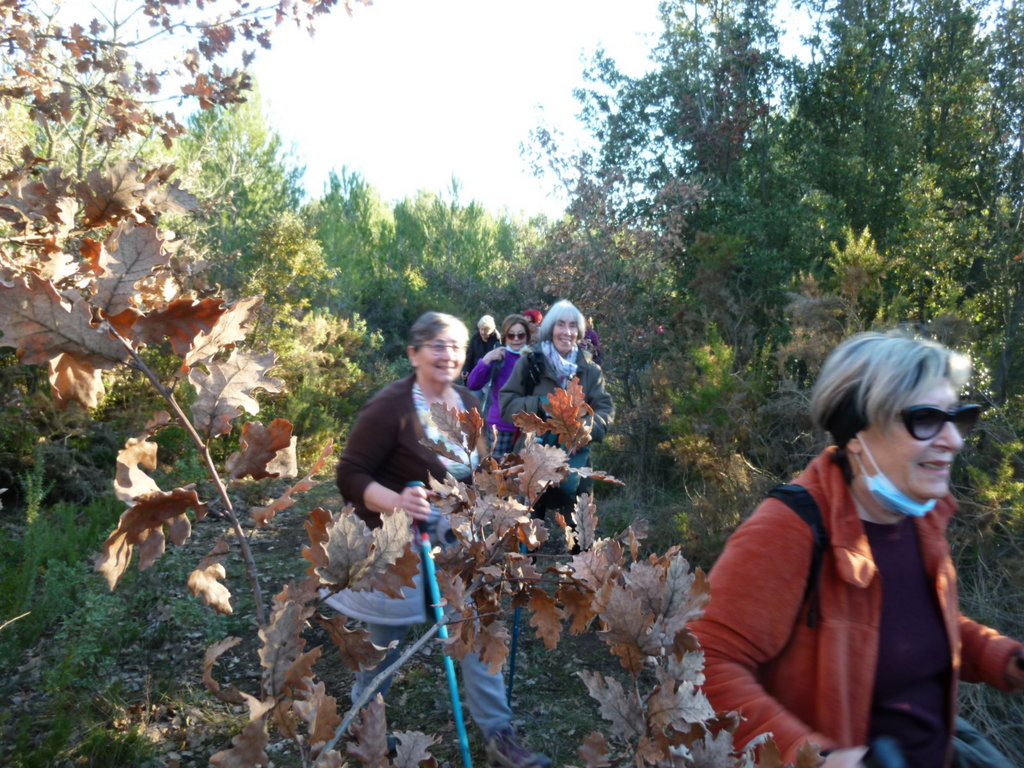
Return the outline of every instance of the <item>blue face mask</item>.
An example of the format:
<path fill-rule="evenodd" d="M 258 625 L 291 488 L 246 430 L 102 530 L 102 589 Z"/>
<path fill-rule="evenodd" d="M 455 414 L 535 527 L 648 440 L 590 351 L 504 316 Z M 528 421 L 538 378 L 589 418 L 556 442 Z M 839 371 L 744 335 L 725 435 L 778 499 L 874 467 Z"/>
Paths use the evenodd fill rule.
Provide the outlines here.
<path fill-rule="evenodd" d="M 860 437 L 860 442 L 878 474 L 871 476 L 864 474 L 866 488 L 879 505 L 892 512 L 914 517 L 922 517 L 932 510 L 936 504 L 936 499 L 931 499 L 926 502 L 918 502 L 908 496 L 895 486 L 892 482 L 880 469 L 865 441 Z"/>

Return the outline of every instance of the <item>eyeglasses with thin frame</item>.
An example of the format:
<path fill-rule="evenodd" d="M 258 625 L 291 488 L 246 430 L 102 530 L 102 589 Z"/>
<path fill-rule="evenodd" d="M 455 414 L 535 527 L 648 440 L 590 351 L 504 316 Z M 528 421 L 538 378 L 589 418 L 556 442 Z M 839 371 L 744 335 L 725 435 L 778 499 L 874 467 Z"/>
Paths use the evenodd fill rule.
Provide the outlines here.
<path fill-rule="evenodd" d="M 942 429 L 946 422 L 953 422 L 961 436 L 965 436 L 977 425 L 983 408 L 976 404 L 964 404 L 948 411 L 942 409 L 935 406 L 925 405 L 913 406 L 903 409 L 900 413 L 901 420 L 909 433 L 916 439 L 921 441 L 933 439 Z"/>
<path fill-rule="evenodd" d="M 506 334 L 506 338 L 511 340 L 524 339 L 528 336 L 526 332 L 511 332 L 511 331 Z"/>
<path fill-rule="evenodd" d="M 430 350 L 434 355 L 440 355 L 444 350 L 448 350 L 452 354 L 460 354 L 465 351 L 467 345 L 454 342 L 445 343 L 443 342 L 430 342 L 420 345 Z"/>

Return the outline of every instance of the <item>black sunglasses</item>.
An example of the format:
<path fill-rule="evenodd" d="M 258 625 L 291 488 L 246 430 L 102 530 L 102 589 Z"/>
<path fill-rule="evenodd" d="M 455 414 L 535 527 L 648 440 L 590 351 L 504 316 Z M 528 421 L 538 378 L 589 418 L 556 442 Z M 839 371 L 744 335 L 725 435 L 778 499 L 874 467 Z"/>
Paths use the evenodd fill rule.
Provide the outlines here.
<path fill-rule="evenodd" d="M 518 333 L 510 332 L 506 334 L 506 338 L 515 339 L 526 338 L 527 334 L 523 332 Z"/>
<path fill-rule="evenodd" d="M 944 410 L 935 406 L 923 405 L 909 407 L 899 412 L 903 423 L 910 434 L 917 440 L 929 440 L 935 437 L 942 429 L 946 422 L 954 422 L 961 436 L 965 436 L 977 425 L 983 408 L 976 404 L 965 404 L 949 411 Z"/>

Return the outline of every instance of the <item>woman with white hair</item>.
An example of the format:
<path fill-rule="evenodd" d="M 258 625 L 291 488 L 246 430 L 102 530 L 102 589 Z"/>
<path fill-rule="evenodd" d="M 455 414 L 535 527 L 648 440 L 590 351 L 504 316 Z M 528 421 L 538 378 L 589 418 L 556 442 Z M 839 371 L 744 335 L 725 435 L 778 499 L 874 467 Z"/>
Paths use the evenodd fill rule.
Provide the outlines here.
<path fill-rule="evenodd" d="M 551 307 L 544 317 L 538 332 L 539 343 L 534 345 L 531 352 L 522 355 L 511 375 L 500 391 L 501 418 L 511 424 L 516 413 L 524 411 L 546 418 L 544 407 L 550 394 L 557 389 L 564 389 L 570 380 L 578 379 L 586 402 L 593 409 L 591 442 L 602 442 L 614 418 L 614 404 L 606 388 L 602 370 L 592 359 L 589 353 L 579 346 L 586 330 L 586 322 L 580 310 L 567 300 L 560 300 Z M 542 513 L 548 508 L 563 508 L 571 506 L 577 494 L 589 490 L 592 480 L 581 484 L 579 475 L 573 473 L 560 487 L 549 491 L 538 504 L 537 512 Z M 590 466 L 590 448 L 589 443 L 570 458 L 570 465 L 576 467 Z"/>
<path fill-rule="evenodd" d="M 516 440 L 517 430 L 515 426 L 501 419 L 498 392 L 511 375 L 521 355 L 528 350 L 529 322 L 523 315 L 510 314 L 503 321 L 500 334 L 502 345 L 487 353 L 474 367 L 466 381 L 466 386 L 472 390 L 487 390 L 484 412 L 485 422 L 485 436 L 493 456 L 500 458 L 512 450 Z"/>
<path fill-rule="evenodd" d="M 961 614 L 946 528 L 957 507 L 949 487 L 953 462 L 980 416 L 980 406 L 961 403 L 959 393 L 969 377 L 968 359 L 939 344 L 897 333 L 861 333 L 840 344 L 827 360 L 811 395 L 811 415 L 815 425 L 831 434 L 833 444 L 812 460 L 792 485 L 778 487 L 733 534 L 710 573 L 711 599 L 704 616 L 692 625 L 706 658 L 704 690 L 715 709 L 742 715 L 735 736 L 738 747 L 770 731 L 786 763 L 796 762 L 798 752 L 812 744 L 820 751 L 826 768 L 853 768 L 869 764 L 868 744 L 897 743 L 909 768 L 944 768 L 961 758 L 961 722 L 956 718 L 958 681 L 985 682 L 1007 692 L 1024 690 L 1024 646 Z M 985 759 L 970 765 L 1012 766 L 979 736 Z"/>
<path fill-rule="evenodd" d="M 466 380 L 478 362 L 489 352 L 500 346 L 501 342 L 497 332 L 495 319 L 489 314 L 485 314 L 478 320 L 477 331 L 469 340 L 464 364 L 461 370 L 461 379 Z M 483 389 L 473 391 L 479 397 L 483 397 Z"/>

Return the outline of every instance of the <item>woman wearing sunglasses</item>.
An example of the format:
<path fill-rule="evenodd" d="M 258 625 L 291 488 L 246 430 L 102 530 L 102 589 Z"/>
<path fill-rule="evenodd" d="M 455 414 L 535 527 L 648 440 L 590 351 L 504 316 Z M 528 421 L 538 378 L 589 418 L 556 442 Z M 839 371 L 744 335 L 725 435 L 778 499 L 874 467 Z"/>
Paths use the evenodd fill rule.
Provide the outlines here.
<path fill-rule="evenodd" d="M 958 609 L 955 572 L 944 532 L 957 506 L 950 492 L 950 471 L 967 433 L 977 424 L 981 407 L 959 402 L 958 393 L 969 377 L 969 361 L 939 344 L 894 333 L 860 333 L 841 344 L 826 361 L 811 397 L 811 418 L 835 443 L 815 458 L 795 481 L 814 499 L 827 537 L 816 578 L 809 577 L 815 546 L 813 528 L 784 502 L 770 497 L 736 530 L 710 574 L 711 598 L 706 614 L 692 626 L 706 653 L 705 691 L 716 710 L 739 712 L 744 718 L 735 734 L 739 745 L 761 733 L 771 732 L 785 762 L 795 762 L 798 751 L 809 743 L 822 752 L 827 768 L 864 765 L 868 745 L 883 735 L 896 739 L 910 768 L 940 768 L 951 765 L 958 681 L 986 682 L 1005 691 L 1024 690 L 1023 645 L 963 616 Z"/>
<path fill-rule="evenodd" d="M 487 439 L 493 456 L 500 457 L 513 450 L 518 428 L 502 419 L 498 393 L 510 376 L 522 353 L 529 350 L 529 321 L 524 315 L 510 314 L 503 321 L 500 333 L 501 345 L 486 353 L 471 370 L 465 384 L 470 390 L 479 391 L 489 387 L 484 409 Z"/>

